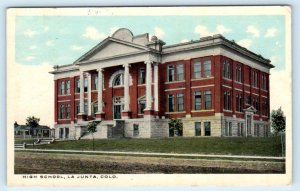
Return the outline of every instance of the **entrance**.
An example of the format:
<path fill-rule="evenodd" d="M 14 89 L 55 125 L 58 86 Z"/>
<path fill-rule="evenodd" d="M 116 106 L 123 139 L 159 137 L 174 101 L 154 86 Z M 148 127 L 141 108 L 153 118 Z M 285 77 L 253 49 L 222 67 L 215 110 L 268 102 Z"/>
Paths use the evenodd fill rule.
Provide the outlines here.
<path fill-rule="evenodd" d="M 114 97 L 113 100 L 113 119 L 121 119 L 121 113 L 124 108 L 124 98 L 122 97 Z"/>

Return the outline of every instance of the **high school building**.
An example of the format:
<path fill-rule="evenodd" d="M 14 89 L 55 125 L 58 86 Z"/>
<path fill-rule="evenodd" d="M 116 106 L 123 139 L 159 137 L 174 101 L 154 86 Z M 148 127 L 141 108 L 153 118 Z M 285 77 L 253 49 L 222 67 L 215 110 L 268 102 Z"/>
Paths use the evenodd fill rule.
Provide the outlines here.
<path fill-rule="evenodd" d="M 242 47 L 220 35 L 211 36 L 188 42 L 171 45 L 167 45 L 161 40 L 154 36 L 149 40 L 148 33 L 134 36 L 130 30 L 122 28 L 115 32 L 112 36 L 105 39 L 70 65 L 55 66 L 53 71 L 55 83 L 54 91 L 55 97 L 55 121 L 56 137 L 62 139 L 70 139 L 89 138 L 86 128 L 87 123 L 94 120 L 100 121 L 95 134 L 96 138 L 123 137 L 136 137 L 140 138 L 169 137 L 169 118 L 180 118 L 183 123 L 183 136 L 255 136 L 264 137 L 269 135 L 270 96 L 269 81 L 270 69 L 274 67 L 269 60 Z"/>

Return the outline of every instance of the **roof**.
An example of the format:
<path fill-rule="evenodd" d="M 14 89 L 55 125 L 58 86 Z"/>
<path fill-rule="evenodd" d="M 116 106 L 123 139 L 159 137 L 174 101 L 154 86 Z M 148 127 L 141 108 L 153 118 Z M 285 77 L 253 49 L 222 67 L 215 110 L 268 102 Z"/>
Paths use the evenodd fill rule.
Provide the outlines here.
<path fill-rule="evenodd" d="M 50 127 L 46 126 L 41 125 L 43 126 L 32 127 L 25 125 L 19 125 L 14 128 L 15 131 L 28 130 L 43 130 L 50 129 Z"/>
<path fill-rule="evenodd" d="M 134 47 L 141 50 L 141 51 L 158 53 L 162 55 L 172 53 L 178 51 L 182 51 L 200 48 L 210 47 L 215 46 L 222 46 L 238 53 L 246 56 L 253 60 L 257 61 L 263 65 L 268 68 L 274 68 L 270 60 L 243 47 L 239 45 L 233 40 L 227 40 L 223 35 L 218 34 L 211 36 L 203 37 L 198 40 L 194 40 L 187 42 L 183 43 L 179 43 L 171 45 L 163 46 L 165 43 L 153 36 L 149 42 L 149 37 L 148 33 L 143 34 L 134 36 L 130 30 L 124 28 L 118 29 L 110 38 L 109 36 L 95 46 L 87 52 L 81 56 L 71 64 L 58 66 L 58 65 L 54 66 L 54 71 L 49 72 L 53 74 L 72 71 L 79 70 L 79 63 L 85 64 L 84 60 L 88 58 L 98 52 L 110 42 L 116 42 L 130 47 Z M 156 42 L 161 42 L 162 48 L 160 52 L 150 47 L 149 45 Z"/>

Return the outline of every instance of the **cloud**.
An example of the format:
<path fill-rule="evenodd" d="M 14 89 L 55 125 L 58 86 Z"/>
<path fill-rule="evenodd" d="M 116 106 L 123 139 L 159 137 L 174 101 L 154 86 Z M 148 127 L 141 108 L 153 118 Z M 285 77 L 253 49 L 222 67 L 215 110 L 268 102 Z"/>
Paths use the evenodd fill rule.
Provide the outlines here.
<path fill-rule="evenodd" d="M 51 125 L 53 128 L 54 118 L 54 85 L 53 76 L 47 72 L 54 70 L 52 68 L 53 66 L 48 64 L 32 65 L 28 65 L 17 63 L 10 63 L 8 67 L 8 75 L 12 77 L 8 79 L 8 86 L 7 90 L 8 96 L 7 100 L 8 105 L 7 112 L 9 113 L 8 120 L 8 124 L 12 125 L 15 120 L 20 124 L 24 124 L 26 123 L 25 119 L 29 116 L 34 116 L 40 118 L 40 124 L 45 125 Z"/>
<path fill-rule="evenodd" d="M 154 35 L 158 37 L 160 39 L 162 39 L 164 37 L 165 33 L 163 29 L 159 27 L 155 27 L 154 30 Z"/>
<path fill-rule="evenodd" d="M 202 37 L 206 36 L 210 36 L 211 34 L 208 30 L 206 26 L 201 25 L 197 25 L 195 28 L 194 32 L 197 34 L 198 34 Z"/>
<path fill-rule="evenodd" d="M 227 28 L 223 25 L 218 25 L 216 28 L 217 33 L 220 34 L 228 33 L 232 31 L 232 29 L 228 28 Z"/>
<path fill-rule="evenodd" d="M 185 39 L 181 40 L 181 43 L 189 42 L 189 40 L 188 39 Z"/>
<path fill-rule="evenodd" d="M 48 28 L 50 27 L 46 26 L 42 29 L 46 32 L 50 29 Z"/>
<path fill-rule="evenodd" d="M 70 48 L 75 51 L 79 51 L 83 50 L 84 47 L 82 46 L 74 45 L 73 44 Z"/>
<path fill-rule="evenodd" d="M 248 49 L 249 49 L 252 44 L 252 40 L 250 39 L 242 39 L 236 43 L 239 44 L 239 45 Z"/>
<path fill-rule="evenodd" d="M 277 32 L 277 29 L 275 28 L 271 28 L 267 29 L 267 30 L 264 36 L 264 37 L 269 38 L 275 37 Z"/>
<path fill-rule="evenodd" d="M 110 33 L 111 35 L 119 29 L 120 27 L 115 26 L 111 28 Z"/>
<path fill-rule="evenodd" d="M 252 34 L 254 38 L 255 37 L 259 37 L 260 36 L 260 32 L 255 26 L 251 25 L 250 24 L 247 28 L 246 32 Z"/>
<path fill-rule="evenodd" d="M 278 56 L 271 56 L 270 61 L 271 59 L 271 64 L 274 64 L 272 65 L 277 64 L 278 64 L 279 59 Z"/>
<path fill-rule="evenodd" d="M 107 37 L 107 35 L 104 35 L 106 34 L 99 32 L 94 26 L 90 26 L 85 29 L 85 33 L 82 36 L 85 38 L 93 40 L 101 40 Z"/>
<path fill-rule="evenodd" d="M 289 73 L 287 69 L 277 71 L 273 69 L 271 72 L 270 79 L 270 106 L 271 110 L 280 108 L 281 106 L 284 113 L 287 116 L 291 116 L 291 93 L 292 95 L 291 88 L 291 73 L 290 71 Z"/>
<path fill-rule="evenodd" d="M 28 56 L 24 59 L 27 61 L 31 61 L 35 59 L 37 57 L 32 56 Z"/>
<path fill-rule="evenodd" d="M 50 40 L 46 42 L 45 45 L 49 47 L 52 46 L 54 46 L 54 41 L 52 40 Z"/>
<path fill-rule="evenodd" d="M 28 49 L 33 50 L 37 48 L 37 46 L 33 45 L 32 45 L 28 47 L 30 48 Z"/>
<path fill-rule="evenodd" d="M 37 33 L 38 35 L 37 31 L 34 31 L 30 29 L 26 29 L 28 30 L 24 31 L 24 33 L 23 33 L 25 36 L 30 38 L 36 35 Z"/>
<path fill-rule="evenodd" d="M 202 37 L 209 36 L 211 36 L 215 34 L 223 34 L 232 32 L 232 29 L 228 28 L 223 25 L 217 25 L 214 31 L 209 31 L 207 27 L 203 25 L 197 25 L 195 28 L 194 33 L 198 34 Z"/>

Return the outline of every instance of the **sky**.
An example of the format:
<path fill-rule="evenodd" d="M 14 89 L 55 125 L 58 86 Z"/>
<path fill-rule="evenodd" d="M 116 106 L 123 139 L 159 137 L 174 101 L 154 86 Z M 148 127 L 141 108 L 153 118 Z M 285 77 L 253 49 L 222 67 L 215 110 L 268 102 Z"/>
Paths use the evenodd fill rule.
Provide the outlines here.
<path fill-rule="evenodd" d="M 196 15 L 194 16 L 78 16 L 17 16 L 15 22 L 15 57 L 14 68 L 19 77 L 12 81 L 15 86 L 19 87 L 14 95 L 15 120 L 21 123 L 25 123 L 26 116 L 33 115 L 41 118 L 41 124 L 53 127 L 54 117 L 54 89 L 53 76 L 48 73 L 54 65 L 71 64 L 82 55 L 115 31 L 119 28 L 127 28 L 132 31 L 134 35 L 149 33 L 150 36 L 154 35 L 163 40 L 168 45 L 193 40 L 197 40 L 202 37 L 217 34 L 221 34 L 227 38 L 256 53 L 261 55 L 265 58 L 270 59 L 275 68 L 271 70 L 271 109 L 276 109 L 281 106 L 287 115 L 290 110 L 290 104 L 287 104 L 282 92 L 289 96 L 292 94 L 287 84 L 291 84 L 290 75 L 287 69 L 285 61 L 286 57 L 285 52 L 285 20 L 284 16 L 275 15 L 263 16 L 200 16 Z"/>

